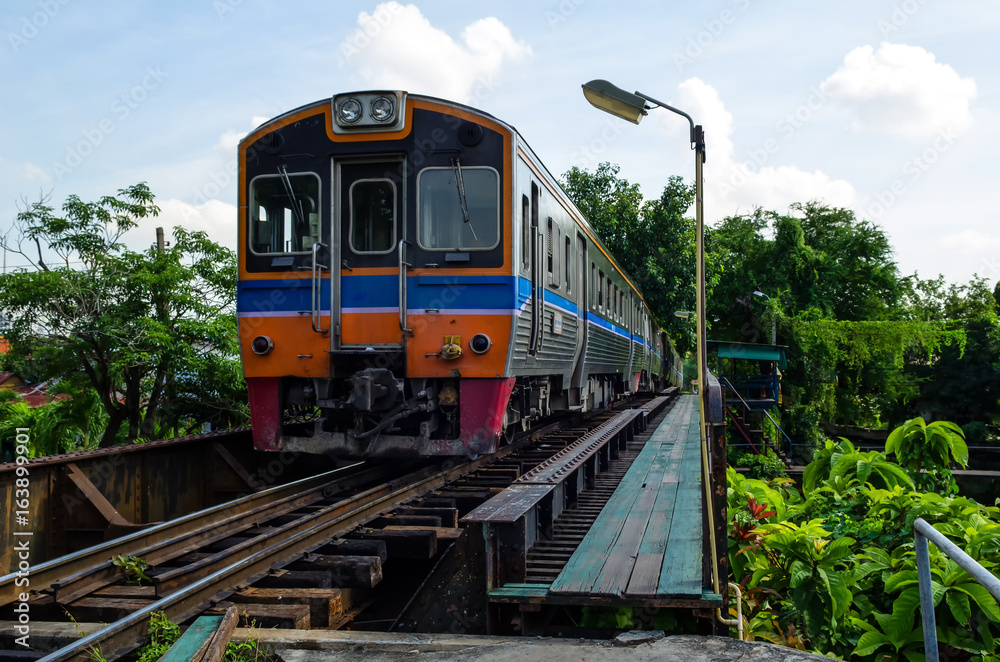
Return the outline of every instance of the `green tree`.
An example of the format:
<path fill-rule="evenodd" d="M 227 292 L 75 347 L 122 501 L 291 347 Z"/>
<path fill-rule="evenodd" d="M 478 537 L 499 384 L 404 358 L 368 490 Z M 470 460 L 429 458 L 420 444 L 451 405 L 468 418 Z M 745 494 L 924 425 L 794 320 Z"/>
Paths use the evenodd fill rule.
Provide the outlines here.
<path fill-rule="evenodd" d="M 43 379 L 59 379 L 76 389 L 91 388 L 108 416 L 100 446 L 140 438 L 158 438 L 188 419 L 241 421 L 246 402 L 237 356 L 235 315 L 236 263 L 233 252 L 210 241 L 204 233 L 175 228 L 171 245 L 162 251 L 152 248 L 140 252 L 129 249 L 122 240 L 125 233 L 160 212 L 146 183 L 136 184 L 92 203 L 70 195 L 58 213 L 45 198 L 24 207 L 3 240 L 7 250 L 21 255 L 33 265 L 0 276 L 0 309 L 11 321 L 6 334 L 12 346 L 5 362 L 21 372 L 31 372 Z M 205 406 L 216 412 L 208 417 Z"/>
<path fill-rule="evenodd" d="M 679 175 L 671 177 L 659 198 L 644 202 L 639 186 L 619 177 L 619 166 L 602 162 L 594 173 L 575 167 L 563 174 L 562 185 L 619 263 L 635 281 L 656 318 L 672 338 L 680 353 L 684 354 L 694 346 L 694 328 L 689 322 L 676 318 L 673 313 L 678 310 L 693 310 L 695 305 L 695 223 L 684 215 L 693 203 L 693 186 L 687 185 Z"/>

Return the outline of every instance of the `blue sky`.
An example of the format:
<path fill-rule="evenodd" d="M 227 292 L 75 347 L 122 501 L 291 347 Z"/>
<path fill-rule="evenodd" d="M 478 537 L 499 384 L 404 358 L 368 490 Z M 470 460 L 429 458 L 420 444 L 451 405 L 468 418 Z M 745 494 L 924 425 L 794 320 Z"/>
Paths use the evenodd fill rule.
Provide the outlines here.
<path fill-rule="evenodd" d="M 785 212 L 791 203 L 818 199 L 851 209 L 889 232 L 901 271 L 963 283 L 975 274 L 1000 281 L 1000 191 L 995 151 L 1000 142 L 1000 3 L 954 0 L 732 0 L 692 3 L 642 1 L 624 5 L 596 0 L 491 3 L 267 2 L 263 0 L 177 0 L 173 2 L 54 0 L 6 0 L 0 10 L 0 118 L 0 231 L 9 227 L 21 198 L 49 192 L 57 203 L 73 192 L 89 200 L 142 180 L 149 183 L 163 209 L 162 217 L 132 233 L 136 247 L 152 243 L 155 225 L 198 227 L 226 245 L 235 245 L 235 150 L 238 139 L 264 119 L 343 91 L 388 87 L 449 98 L 482 108 L 517 127 L 554 174 L 611 160 L 650 197 L 657 196 L 670 175 L 694 176 L 684 119 L 656 109 L 636 127 L 594 110 L 582 97 L 580 84 L 601 77 L 684 109 L 706 128 L 706 217 L 709 223 L 758 206 Z"/>

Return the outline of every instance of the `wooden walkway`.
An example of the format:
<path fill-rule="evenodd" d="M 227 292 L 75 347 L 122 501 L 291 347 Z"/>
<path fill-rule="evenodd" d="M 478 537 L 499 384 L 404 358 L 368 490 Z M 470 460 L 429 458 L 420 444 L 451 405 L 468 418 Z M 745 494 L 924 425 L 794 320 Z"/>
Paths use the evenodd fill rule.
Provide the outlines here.
<path fill-rule="evenodd" d="M 550 589 L 551 593 L 627 597 L 702 597 L 702 486 L 696 396 L 683 396 L 648 441 L 586 537 Z"/>
<path fill-rule="evenodd" d="M 656 604 L 662 606 L 717 602 L 721 597 L 703 587 L 703 498 L 697 396 L 683 395 L 645 444 L 605 507 L 561 572 L 551 584 L 508 584 L 490 591 L 490 601 L 580 604 Z"/>

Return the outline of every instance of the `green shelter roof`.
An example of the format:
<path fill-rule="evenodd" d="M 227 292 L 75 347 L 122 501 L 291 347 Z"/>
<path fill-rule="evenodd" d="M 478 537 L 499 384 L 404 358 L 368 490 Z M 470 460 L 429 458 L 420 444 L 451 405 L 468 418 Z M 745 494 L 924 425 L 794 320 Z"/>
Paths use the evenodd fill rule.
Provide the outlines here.
<path fill-rule="evenodd" d="M 785 370 L 787 365 L 783 346 L 748 343 L 717 341 L 709 340 L 708 344 L 710 349 L 717 349 L 718 358 L 727 358 L 777 362 L 780 369 Z"/>

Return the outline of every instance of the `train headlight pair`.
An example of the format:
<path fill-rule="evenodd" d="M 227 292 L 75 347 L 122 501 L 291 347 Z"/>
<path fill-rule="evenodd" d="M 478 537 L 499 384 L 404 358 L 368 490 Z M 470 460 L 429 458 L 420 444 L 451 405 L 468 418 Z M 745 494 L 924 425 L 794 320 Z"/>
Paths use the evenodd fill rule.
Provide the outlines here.
<path fill-rule="evenodd" d="M 390 125 L 396 122 L 397 116 L 397 101 L 393 93 L 367 93 L 365 94 L 343 95 L 334 98 L 334 111 L 337 125 L 346 128 L 379 125 Z"/>

